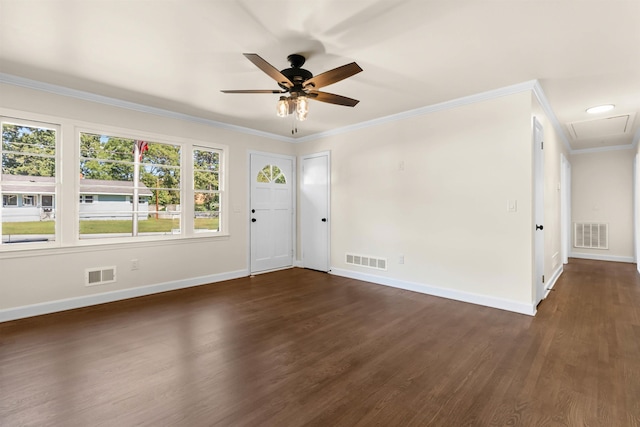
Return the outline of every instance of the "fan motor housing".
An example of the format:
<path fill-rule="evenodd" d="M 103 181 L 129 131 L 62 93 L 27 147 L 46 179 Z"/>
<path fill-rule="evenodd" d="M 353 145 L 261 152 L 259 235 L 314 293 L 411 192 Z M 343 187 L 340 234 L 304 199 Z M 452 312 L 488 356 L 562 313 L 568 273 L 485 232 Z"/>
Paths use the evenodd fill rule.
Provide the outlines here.
<path fill-rule="evenodd" d="M 287 58 L 291 65 L 291 67 L 280 71 L 281 73 L 291 81 L 297 89 L 301 89 L 301 86 L 305 81 L 313 77 L 313 74 L 309 71 L 300 67 L 305 63 L 306 60 L 304 56 L 297 54 L 290 54 Z M 280 84 L 278 85 L 284 89 L 290 89 L 283 85 Z M 299 88 L 296 87 L 300 86 Z"/>

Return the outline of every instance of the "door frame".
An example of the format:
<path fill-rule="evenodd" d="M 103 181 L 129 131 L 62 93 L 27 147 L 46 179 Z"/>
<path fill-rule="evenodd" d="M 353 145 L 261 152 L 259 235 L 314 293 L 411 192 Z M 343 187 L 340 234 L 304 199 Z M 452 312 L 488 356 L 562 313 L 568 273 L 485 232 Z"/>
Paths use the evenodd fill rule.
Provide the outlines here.
<path fill-rule="evenodd" d="M 635 258 L 637 270 L 640 274 L 640 151 L 635 156 L 633 169 L 634 185 L 634 203 L 633 201 L 634 209 L 634 236 Z"/>
<path fill-rule="evenodd" d="M 331 227 L 332 223 L 331 216 L 331 151 L 324 151 L 300 156 L 300 167 L 302 168 L 304 164 L 304 160 L 307 159 L 326 156 L 327 160 L 327 239 L 327 272 L 331 272 Z M 303 254 L 304 252 L 304 234 L 301 227 L 301 248 Z M 301 171 L 301 190 L 304 183 L 304 175 Z M 303 268 L 307 268 L 304 264 L 304 259 L 300 259 Z M 300 218 L 300 225 L 302 228 L 302 218 Z M 302 214 L 302 207 L 301 212 Z"/>
<path fill-rule="evenodd" d="M 561 212 L 560 221 L 561 247 L 561 256 L 563 264 L 568 264 L 568 259 L 571 252 L 571 196 L 571 164 L 565 155 L 562 152 L 560 155 L 561 159 L 560 186 L 560 206 Z"/>
<path fill-rule="evenodd" d="M 541 122 L 535 116 L 533 119 L 533 133 L 532 137 L 533 159 L 533 220 L 532 228 L 533 244 L 534 306 L 537 306 L 541 301 L 545 299 L 547 292 L 546 285 L 543 279 L 545 271 L 545 229 L 537 230 L 538 225 L 544 226 L 544 215 L 545 211 L 544 200 L 545 175 L 544 166 L 544 151 L 543 147 L 544 139 L 544 128 Z M 538 243 L 538 233 L 542 233 L 541 243 Z M 538 264 L 539 260 L 541 265 Z"/>
<path fill-rule="evenodd" d="M 252 155 L 260 155 L 288 159 L 292 161 L 292 191 L 292 240 L 291 245 L 293 253 L 292 261 L 292 265 L 284 268 L 289 268 L 295 265 L 297 257 L 297 174 L 297 167 L 296 156 L 252 150 L 248 150 L 246 158 L 247 178 L 247 185 L 246 208 L 244 217 L 247 236 L 247 269 L 250 276 L 269 272 L 274 270 L 269 270 L 252 273 L 251 254 L 251 198 L 253 179 L 251 171 L 251 159 Z"/>

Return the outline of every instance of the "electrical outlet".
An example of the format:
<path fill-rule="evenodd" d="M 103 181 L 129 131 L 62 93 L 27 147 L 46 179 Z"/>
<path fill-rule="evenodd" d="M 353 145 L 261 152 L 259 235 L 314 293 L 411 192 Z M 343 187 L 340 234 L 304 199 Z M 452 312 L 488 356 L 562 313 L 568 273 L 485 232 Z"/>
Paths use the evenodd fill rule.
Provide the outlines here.
<path fill-rule="evenodd" d="M 399 255 L 398 259 L 398 263 L 400 264 L 404 264 L 404 255 Z"/>
<path fill-rule="evenodd" d="M 131 270 L 138 270 L 139 268 L 139 260 L 137 259 L 132 259 L 131 262 Z"/>

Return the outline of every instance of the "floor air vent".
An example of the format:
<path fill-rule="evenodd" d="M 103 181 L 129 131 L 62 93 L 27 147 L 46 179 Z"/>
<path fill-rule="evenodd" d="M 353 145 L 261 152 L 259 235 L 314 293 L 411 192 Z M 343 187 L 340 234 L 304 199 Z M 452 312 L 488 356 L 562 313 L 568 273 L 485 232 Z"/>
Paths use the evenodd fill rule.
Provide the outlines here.
<path fill-rule="evenodd" d="M 574 247 L 579 248 L 608 249 L 608 224 L 586 223 L 574 223 Z"/>
<path fill-rule="evenodd" d="M 115 282 L 116 280 L 116 267 L 115 266 L 111 267 L 106 267 L 86 269 L 85 272 L 85 286 L 91 286 L 100 285 Z"/>
<path fill-rule="evenodd" d="M 387 270 L 387 259 L 383 258 L 374 257 L 366 255 L 352 254 L 346 253 L 346 263 L 352 265 L 356 265 L 364 267 L 376 269 L 381 270 Z"/>

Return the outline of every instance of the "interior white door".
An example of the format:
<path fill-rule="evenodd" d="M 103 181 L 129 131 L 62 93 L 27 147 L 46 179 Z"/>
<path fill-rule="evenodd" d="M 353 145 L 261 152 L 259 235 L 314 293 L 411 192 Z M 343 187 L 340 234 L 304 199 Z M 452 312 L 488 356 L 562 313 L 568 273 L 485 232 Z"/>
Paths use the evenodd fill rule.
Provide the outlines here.
<path fill-rule="evenodd" d="M 534 236 L 535 268 L 535 279 L 536 289 L 535 304 L 537 305 L 546 295 L 546 290 L 544 281 L 544 157 L 543 128 L 540 122 L 534 118 L 534 186 L 534 219 L 535 223 Z"/>
<path fill-rule="evenodd" d="M 329 229 L 330 162 L 329 152 L 302 157 L 302 166 L 301 207 L 301 228 L 302 261 L 304 267 L 325 272 L 329 271 Z"/>
<path fill-rule="evenodd" d="M 634 188 L 635 192 L 634 197 L 634 220 L 635 250 L 637 269 L 640 273 L 640 168 L 640 154 L 636 154 L 634 165 Z"/>
<path fill-rule="evenodd" d="M 293 266 L 293 159 L 289 157 L 274 156 L 252 153 L 250 159 L 251 182 L 250 203 L 250 231 L 251 273 L 255 273 Z"/>
<path fill-rule="evenodd" d="M 571 231 L 571 216 L 570 212 L 571 200 L 571 167 L 567 158 L 561 153 L 561 173 L 560 177 L 561 185 L 560 189 L 561 217 L 560 221 L 561 247 L 562 263 L 567 264 L 570 251 Z"/>

